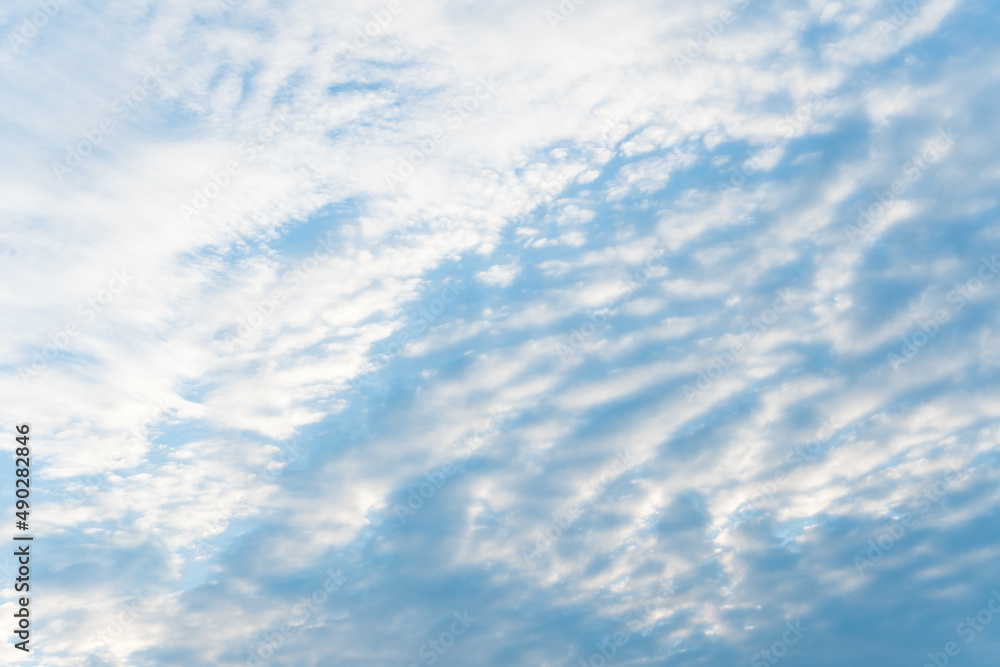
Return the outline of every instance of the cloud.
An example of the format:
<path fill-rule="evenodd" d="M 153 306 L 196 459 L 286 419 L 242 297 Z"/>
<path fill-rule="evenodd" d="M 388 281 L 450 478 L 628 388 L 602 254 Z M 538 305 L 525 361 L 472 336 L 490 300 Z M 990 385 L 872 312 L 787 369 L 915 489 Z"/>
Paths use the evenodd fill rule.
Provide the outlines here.
<path fill-rule="evenodd" d="M 455 5 L 400 2 L 275 4 L 197 2 L 124 5 L 61 4 L 23 45 L 0 56 L 0 74 L 11 93 L 1 125 L 7 159 L 0 168 L 0 255 L 5 260 L 2 411 L 7 423 L 32 423 L 33 519 L 37 543 L 36 656 L 12 656 L 13 664 L 422 665 L 598 664 L 749 665 L 776 658 L 793 665 L 920 663 L 956 640 L 964 665 L 989 665 L 998 648 L 987 627 L 967 643 L 954 628 L 984 607 L 999 579 L 991 520 L 997 503 L 996 288 L 978 272 L 997 253 L 995 11 L 985 3 L 767 2 Z M 29 3 L 2 9 L 5 47 L 43 7 Z M 955 139 L 933 159 L 918 161 L 941 130 Z M 10 589 L 14 571 L 0 560 L 0 581 Z"/>
<path fill-rule="evenodd" d="M 506 287 L 511 285 L 520 271 L 520 267 L 512 263 L 513 264 L 491 266 L 488 270 L 477 273 L 476 276 L 480 281 L 486 284 L 501 287 Z"/>

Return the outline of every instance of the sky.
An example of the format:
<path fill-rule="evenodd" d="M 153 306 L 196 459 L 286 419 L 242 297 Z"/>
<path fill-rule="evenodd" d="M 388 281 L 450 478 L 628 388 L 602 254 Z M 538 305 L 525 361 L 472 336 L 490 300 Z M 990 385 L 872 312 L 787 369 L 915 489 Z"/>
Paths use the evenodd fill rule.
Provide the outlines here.
<path fill-rule="evenodd" d="M 999 473 L 1000 349 L 998 338 L 1000 11 L 990 0 L 506 0 L 494 3 L 397 0 L 18 0 L 0 5 L 0 300 L 0 419 L 5 425 L 0 473 L 9 535 L 14 530 L 15 424 L 31 424 L 31 652 L 15 649 L 14 547 L 0 550 L 2 664 L 54 667 L 267 666 L 404 667 L 540 667 L 989 666 L 1000 651 Z"/>

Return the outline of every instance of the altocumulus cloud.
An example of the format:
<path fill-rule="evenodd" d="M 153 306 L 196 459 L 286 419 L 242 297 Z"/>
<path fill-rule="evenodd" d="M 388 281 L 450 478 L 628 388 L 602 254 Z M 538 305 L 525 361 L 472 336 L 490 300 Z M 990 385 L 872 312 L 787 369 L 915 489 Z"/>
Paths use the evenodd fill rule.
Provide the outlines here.
<path fill-rule="evenodd" d="M 682 2 L 637 0 L 464 5 L 375 1 L 87 3 L 19 2 L 4 7 L 2 204 L 4 421 L 33 426 L 33 530 L 45 553 L 34 560 L 33 653 L 5 650 L 6 663 L 51 665 L 712 665 L 992 665 L 1000 648 L 996 627 L 999 402 L 995 259 L 999 247 L 996 6 L 983 0 Z"/>

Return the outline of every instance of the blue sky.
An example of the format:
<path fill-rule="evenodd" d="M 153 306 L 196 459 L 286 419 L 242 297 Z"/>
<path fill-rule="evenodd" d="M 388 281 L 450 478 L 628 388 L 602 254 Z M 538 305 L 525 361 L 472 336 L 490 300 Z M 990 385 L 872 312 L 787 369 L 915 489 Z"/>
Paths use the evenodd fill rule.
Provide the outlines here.
<path fill-rule="evenodd" d="M 997 8 L 984 0 L 502 2 L 51 1 L 6 3 L 0 10 L 2 297 L 3 423 L 33 425 L 34 652 L 4 649 L 3 663 L 61 666 L 533 666 L 993 665 L 1000 648 L 999 480 L 1000 380 L 996 324 L 1000 271 Z M 0 616 L 14 613 L 13 558 L 0 556 Z"/>

